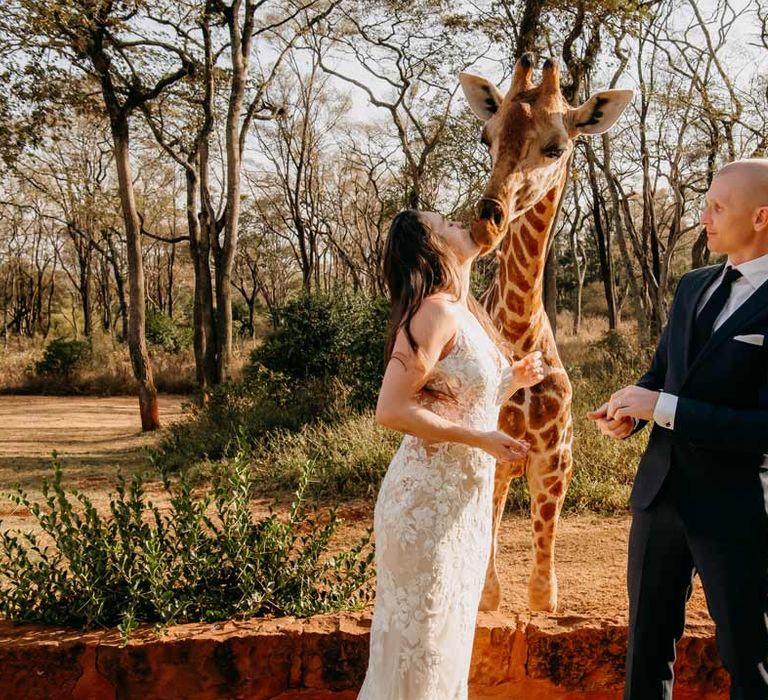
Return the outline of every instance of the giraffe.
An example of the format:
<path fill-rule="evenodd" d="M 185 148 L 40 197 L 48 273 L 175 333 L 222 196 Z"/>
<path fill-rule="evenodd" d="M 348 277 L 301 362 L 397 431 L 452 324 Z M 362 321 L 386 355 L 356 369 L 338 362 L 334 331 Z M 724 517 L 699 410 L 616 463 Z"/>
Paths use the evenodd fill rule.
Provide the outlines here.
<path fill-rule="evenodd" d="M 472 110 L 483 121 L 482 140 L 491 152 L 492 170 L 485 190 L 477 205 L 470 236 L 487 252 L 497 247 L 498 273 L 481 300 L 506 339 L 511 343 L 516 358 L 539 349 L 549 372 L 539 385 L 517 392 L 500 411 L 499 428 L 516 438 L 528 440 L 532 446 L 525 461 L 497 464 L 494 489 L 492 546 L 480 610 L 497 610 L 502 599 L 496 564 L 499 527 L 512 477 L 526 476 L 530 493 L 534 559 L 527 590 L 531 611 L 556 612 L 558 595 L 554 561 L 554 546 L 558 520 L 571 475 L 573 426 L 570 408 L 573 390 L 561 361 L 543 305 L 544 265 L 551 241 L 550 236 L 565 187 L 576 136 L 600 134 L 611 127 L 627 107 L 634 93 L 630 90 L 606 90 L 592 95 L 583 105 L 572 109 L 561 95 L 559 66 L 552 58 L 545 61 L 539 86 L 533 85 L 534 56 L 527 52 L 515 64 L 510 88 L 505 97 L 489 80 L 466 73 L 459 74 L 461 85 Z"/>

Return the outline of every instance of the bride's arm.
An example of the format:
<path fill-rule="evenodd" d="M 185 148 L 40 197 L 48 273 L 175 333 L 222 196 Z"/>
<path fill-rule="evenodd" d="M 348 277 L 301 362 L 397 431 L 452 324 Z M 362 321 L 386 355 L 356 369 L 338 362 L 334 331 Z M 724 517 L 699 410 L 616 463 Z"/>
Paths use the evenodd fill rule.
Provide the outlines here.
<path fill-rule="evenodd" d="M 499 431 L 479 431 L 453 422 L 433 412 L 421 404 L 417 398 L 435 365 L 445 350 L 451 345 L 457 330 L 457 320 L 445 301 L 430 298 L 424 302 L 412 319 L 411 331 L 421 351 L 420 359 L 412 350 L 402 329 L 398 332 L 393 350 L 393 356 L 386 368 L 376 408 L 376 421 L 382 425 L 401 432 L 410 434 L 430 442 L 457 442 L 488 451 L 498 458 L 513 461 L 521 458 L 525 453 L 524 445 Z"/>

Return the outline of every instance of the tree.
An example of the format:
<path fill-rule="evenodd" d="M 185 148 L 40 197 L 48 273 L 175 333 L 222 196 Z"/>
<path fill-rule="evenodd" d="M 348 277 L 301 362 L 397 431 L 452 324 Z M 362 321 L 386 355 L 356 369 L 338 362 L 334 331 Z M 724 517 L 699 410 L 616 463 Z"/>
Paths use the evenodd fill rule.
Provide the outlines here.
<path fill-rule="evenodd" d="M 160 426 L 158 403 L 145 336 L 144 270 L 142 257 L 141 220 L 136 203 L 130 160 L 131 135 L 130 122 L 135 112 L 193 71 L 193 65 L 183 48 L 173 43 L 174 36 L 163 35 L 164 25 L 156 25 L 142 2 L 137 4 L 123 0 L 64 0 L 54 3 L 37 0 L 12 0 L 5 12 L 2 29 L 7 35 L 15 37 L 20 47 L 26 50 L 30 60 L 48 64 L 57 73 L 58 61 L 63 60 L 83 73 L 89 80 L 83 87 L 98 86 L 109 123 L 126 239 L 130 306 L 128 343 L 134 375 L 138 383 L 142 430 L 154 430 Z"/>

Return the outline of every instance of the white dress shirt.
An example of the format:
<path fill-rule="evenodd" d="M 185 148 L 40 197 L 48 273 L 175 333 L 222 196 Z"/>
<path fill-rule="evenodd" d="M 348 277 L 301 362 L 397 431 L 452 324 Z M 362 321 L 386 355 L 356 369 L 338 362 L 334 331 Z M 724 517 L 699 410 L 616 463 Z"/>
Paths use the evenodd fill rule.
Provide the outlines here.
<path fill-rule="evenodd" d="M 720 276 L 706 290 L 699 302 L 696 314 L 700 313 L 719 285 L 728 267 L 733 267 L 741 272 L 742 276 L 732 283 L 729 297 L 723 309 L 715 321 L 713 328 L 713 332 L 722 324 L 764 283 L 768 280 L 768 254 L 737 265 L 732 264 L 729 259 Z M 668 393 L 660 392 L 653 414 L 653 421 L 662 427 L 673 430 L 675 419 L 678 397 Z M 768 466 L 768 453 L 764 458 L 763 466 Z"/>

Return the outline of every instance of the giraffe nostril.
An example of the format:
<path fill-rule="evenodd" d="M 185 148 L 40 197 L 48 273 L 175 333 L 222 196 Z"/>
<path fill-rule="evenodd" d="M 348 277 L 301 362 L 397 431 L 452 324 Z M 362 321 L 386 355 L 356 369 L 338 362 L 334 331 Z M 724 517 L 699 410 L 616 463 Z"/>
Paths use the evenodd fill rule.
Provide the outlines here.
<path fill-rule="evenodd" d="M 483 199 L 478 202 L 477 210 L 479 219 L 493 222 L 495 226 L 499 227 L 503 223 L 504 214 L 502 209 L 498 202 L 490 199 Z"/>

